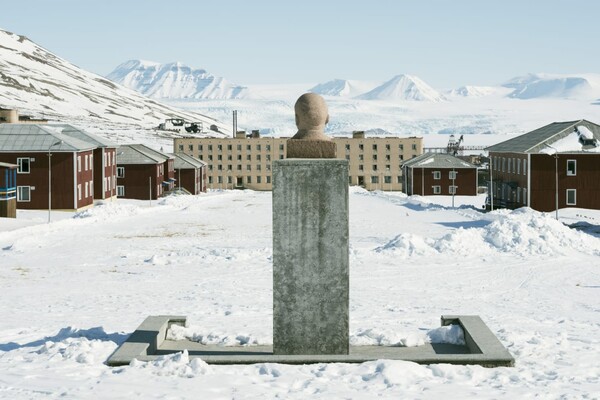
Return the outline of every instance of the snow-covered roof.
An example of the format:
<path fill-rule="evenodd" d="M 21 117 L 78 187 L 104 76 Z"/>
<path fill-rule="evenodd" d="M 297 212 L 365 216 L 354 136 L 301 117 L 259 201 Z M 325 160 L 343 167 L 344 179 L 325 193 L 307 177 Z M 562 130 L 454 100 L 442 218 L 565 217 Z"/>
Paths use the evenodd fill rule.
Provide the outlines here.
<path fill-rule="evenodd" d="M 162 163 L 169 159 L 172 159 L 173 157 L 161 152 L 160 152 L 142 144 L 128 144 L 124 145 L 121 145 L 117 153 L 117 164 L 120 165 L 143 164 L 153 164 Z"/>
<path fill-rule="evenodd" d="M 2 162 L 0 162 L 0 167 L 7 168 L 16 168 L 19 167 L 15 164 L 13 164 Z"/>
<path fill-rule="evenodd" d="M 425 153 L 421 155 L 404 162 L 403 166 L 414 168 L 477 168 L 477 166 L 452 155 L 444 153 Z"/>
<path fill-rule="evenodd" d="M 488 151 L 497 152 L 540 153 L 548 153 L 549 146 L 556 148 L 558 152 L 600 152 L 600 126 L 586 120 L 577 120 L 579 121 L 556 122 L 550 124 L 519 136 L 500 143 L 487 148 Z"/>
<path fill-rule="evenodd" d="M 171 155 L 175 158 L 174 165 L 174 169 L 195 169 L 200 168 L 208 164 L 184 153 L 172 153 Z"/>
<path fill-rule="evenodd" d="M 50 125 L 26 124 L 0 124 L 0 151 L 7 152 L 11 151 L 20 152 L 24 151 L 37 152 L 45 152 L 50 149 L 54 152 L 68 152 L 90 150 L 99 146 L 89 141 L 85 140 L 79 135 L 70 135 L 56 129 Z"/>

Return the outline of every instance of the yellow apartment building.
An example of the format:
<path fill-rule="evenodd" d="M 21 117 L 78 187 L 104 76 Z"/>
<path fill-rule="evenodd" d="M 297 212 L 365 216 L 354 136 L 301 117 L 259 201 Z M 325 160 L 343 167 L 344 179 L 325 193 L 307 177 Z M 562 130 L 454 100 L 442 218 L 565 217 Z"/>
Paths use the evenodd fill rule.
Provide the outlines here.
<path fill-rule="evenodd" d="M 174 139 L 174 151 L 180 153 L 184 153 L 208 163 L 208 178 L 207 187 L 214 189 L 234 189 L 272 190 L 271 171 L 272 160 L 285 159 L 287 137 L 261 137 L 257 131 L 249 135 L 244 132 L 238 132 L 235 138 L 209 138 L 187 137 Z M 361 186 L 369 190 L 401 191 L 403 179 L 401 166 L 404 161 L 423 154 L 423 138 L 415 137 L 366 137 L 364 132 L 353 132 L 352 137 L 332 137 L 337 146 L 337 157 L 349 160 L 349 184 Z"/>

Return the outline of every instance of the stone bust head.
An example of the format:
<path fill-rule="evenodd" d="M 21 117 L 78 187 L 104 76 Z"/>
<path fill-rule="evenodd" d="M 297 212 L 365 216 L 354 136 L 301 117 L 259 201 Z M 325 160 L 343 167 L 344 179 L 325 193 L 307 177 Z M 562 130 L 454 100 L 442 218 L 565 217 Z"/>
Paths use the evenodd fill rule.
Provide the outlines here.
<path fill-rule="evenodd" d="M 324 99 L 320 95 L 313 93 L 306 93 L 299 97 L 295 104 L 295 119 L 298 131 L 291 139 L 316 140 L 332 140 L 324 134 L 324 130 L 325 126 L 329 121 L 328 109 Z"/>

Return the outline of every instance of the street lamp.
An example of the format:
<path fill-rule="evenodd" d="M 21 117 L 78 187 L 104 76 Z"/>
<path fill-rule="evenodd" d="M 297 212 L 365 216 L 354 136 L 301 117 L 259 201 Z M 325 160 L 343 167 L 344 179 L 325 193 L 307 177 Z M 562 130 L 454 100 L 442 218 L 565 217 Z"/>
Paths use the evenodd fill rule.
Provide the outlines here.
<path fill-rule="evenodd" d="M 559 203 L 558 182 L 558 151 L 556 148 L 545 143 L 545 147 L 546 146 L 551 149 L 550 150 L 543 152 L 555 158 L 555 217 L 557 221 L 559 218 L 558 211 L 559 207 Z"/>
<path fill-rule="evenodd" d="M 52 202 L 51 187 L 52 183 L 51 181 L 52 177 L 51 160 L 52 153 L 51 152 L 52 147 L 62 144 L 64 142 L 61 140 L 57 140 L 49 146 L 48 151 L 48 223 L 50 223 L 51 219 L 51 200 Z"/>

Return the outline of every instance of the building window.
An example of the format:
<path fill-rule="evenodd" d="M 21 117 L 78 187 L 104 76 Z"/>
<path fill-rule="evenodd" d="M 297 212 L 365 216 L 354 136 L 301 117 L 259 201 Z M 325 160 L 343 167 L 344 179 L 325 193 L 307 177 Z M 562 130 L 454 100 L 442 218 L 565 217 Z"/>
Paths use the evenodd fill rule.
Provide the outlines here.
<path fill-rule="evenodd" d="M 527 160 L 523 160 L 523 175 L 526 175 L 527 173 Z"/>
<path fill-rule="evenodd" d="M 449 179 L 452 180 L 457 178 L 457 171 L 449 171 Z"/>
<path fill-rule="evenodd" d="M 241 151 L 242 150 L 242 146 L 243 145 L 239 144 L 236 146 L 237 150 L 237 151 Z"/>
<path fill-rule="evenodd" d="M 213 170 L 213 166 L 214 165 L 210 164 L 208 166 L 209 171 L 212 171 Z"/>
<path fill-rule="evenodd" d="M 359 166 L 359 170 L 362 171 L 364 170 L 364 167 L 361 163 Z"/>
<path fill-rule="evenodd" d="M 198 146 L 198 151 L 203 151 L 203 145 L 202 144 L 198 144 L 197 148 Z"/>
<path fill-rule="evenodd" d="M 456 194 L 457 186 L 451 186 L 453 185 L 449 186 L 449 194 Z"/>
<path fill-rule="evenodd" d="M 441 192 L 441 186 L 437 185 L 436 186 L 432 186 L 433 192 L 433 194 L 440 194 Z"/>
<path fill-rule="evenodd" d="M 576 205 L 576 189 L 567 189 L 566 192 L 566 204 L 569 205 Z"/>
<path fill-rule="evenodd" d="M 527 189 L 525 188 L 523 188 L 523 204 L 526 204 L 527 202 Z"/>
<path fill-rule="evenodd" d="M 502 158 L 502 172 L 505 172 L 506 168 L 506 160 L 503 156 Z"/>
<path fill-rule="evenodd" d="M 345 144 L 345 149 L 346 151 L 350 151 L 350 144 Z"/>
<path fill-rule="evenodd" d="M 256 150 L 259 151 L 261 151 L 261 145 L 259 144 L 256 145 Z"/>
<path fill-rule="evenodd" d="M 390 171 L 391 167 L 389 164 L 386 164 L 385 167 L 386 171 Z"/>
<path fill-rule="evenodd" d="M 261 155 L 259 154 L 256 155 L 256 160 L 259 161 L 261 161 Z"/>
<path fill-rule="evenodd" d="M 232 145 L 228 144 L 230 145 L 227 145 L 227 149 L 228 151 L 232 151 Z"/>
<path fill-rule="evenodd" d="M 517 159 L 517 168 L 516 173 L 519 174 L 521 173 L 521 159 Z"/>
<path fill-rule="evenodd" d="M 249 153 L 246 158 L 247 161 L 251 161 L 251 156 Z"/>
<path fill-rule="evenodd" d="M 404 147 L 403 144 L 399 144 L 399 150 L 402 151 L 403 151 Z"/>
<path fill-rule="evenodd" d="M 377 161 L 377 154 L 373 154 L 372 158 L 373 157 L 372 159 L 375 161 Z"/>
<path fill-rule="evenodd" d="M 220 153 L 222 150 L 222 145 L 220 144 L 216 146 L 218 147 L 217 148 Z"/>
<path fill-rule="evenodd" d="M 363 151 L 364 149 L 364 145 L 363 144 L 359 144 L 359 146 L 358 146 L 360 151 Z"/>
<path fill-rule="evenodd" d="M 373 144 L 372 147 L 373 151 L 377 151 L 377 144 Z"/>
<path fill-rule="evenodd" d="M 567 160 L 567 176 L 575 176 L 576 174 L 576 160 Z"/>
<path fill-rule="evenodd" d="M 393 183 L 392 182 L 392 177 L 390 176 L 385 176 L 384 179 L 384 183 L 389 184 Z"/>
<path fill-rule="evenodd" d="M 232 165 L 230 164 L 227 165 L 227 170 L 230 171 L 232 170 Z"/>
<path fill-rule="evenodd" d="M 397 176 L 397 183 L 400 184 L 402 183 L 402 176 Z"/>
<path fill-rule="evenodd" d="M 433 171 L 433 179 L 437 180 L 441 179 L 441 171 Z"/>
<path fill-rule="evenodd" d="M 519 203 L 520 203 L 521 199 L 521 188 L 519 187 L 517 187 L 517 195 L 516 202 Z"/>
<path fill-rule="evenodd" d="M 378 184 L 379 182 L 379 177 L 377 176 L 371 176 L 371 183 L 374 184 Z"/>
<path fill-rule="evenodd" d="M 388 161 L 390 161 L 390 155 L 389 154 L 385 156 L 385 160 Z"/>
<path fill-rule="evenodd" d="M 237 160 L 240 161 L 242 160 L 242 155 L 240 154 L 237 155 Z"/>
<path fill-rule="evenodd" d="M 81 200 L 82 198 L 82 191 L 81 184 L 78 184 L 77 187 L 78 200 Z M 110 188 L 110 183 L 109 186 Z"/>
<path fill-rule="evenodd" d="M 271 176 L 267 176 L 266 179 L 266 183 L 269 184 L 271 183 Z"/>
<path fill-rule="evenodd" d="M 233 180 L 231 176 L 228 176 L 227 178 L 227 182 L 228 184 L 232 184 L 233 182 Z"/>
<path fill-rule="evenodd" d="M 388 144 L 385 145 L 386 151 L 390 151 L 390 145 Z"/>
<path fill-rule="evenodd" d="M 209 144 L 208 147 L 208 151 L 212 151 L 213 149 L 213 148 L 212 144 Z"/>
<path fill-rule="evenodd" d="M 251 145 L 248 144 L 246 147 L 247 152 L 248 151 L 251 151 Z"/>
<path fill-rule="evenodd" d="M 217 168 L 220 172 L 222 169 L 222 164 L 218 164 L 217 167 Z"/>
<path fill-rule="evenodd" d="M 188 150 L 191 152 L 193 152 L 193 145 L 191 144 L 188 145 Z"/>
<path fill-rule="evenodd" d="M 284 145 L 282 144 L 279 145 L 279 150 L 282 151 L 284 150 Z"/>
<path fill-rule="evenodd" d="M 207 183 L 212 184 L 213 182 L 213 177 L 211 176 L 209 176 L 208 179 L 209 182 Z"/>
<path fill-rule="evenodd" d="M 222 155 L 219 154 L 217 157 L 218 162 L 219 161 L 222 161 Z"/>
<path fill-rule="evenodd" d="M 230 161 L 232 160 L 232 156 L 230 153 L 227 157 L 227 160 Z"/>
<path fill-rule="evenodd" d="M 211 161 L 213 160 L 213 156 L 212 155 L 208 155 L 208 160 Z"/>
<path fill-rule="evenodd" d="M 399 159 L 401 160 L 405 160 L 404 159 L 403 155 L 399 155 Z"/>
<path fill-rule="evenodd" d="M 271 170 L 271 164 L 266 164 L 266 170 L 269 171 Z"/>
<path fill-rule="evenodd" d="M 17 163 L 18 167 L 17 169 L 17 173 L 24 174 L 29 174 L 30 172 L 30 158 L 17 158 Z"/>
<path fill-rule="evenodd" d="M 261 164 L 257 164 L 256 166 L 256 170 L 259 171 L 261 170 Z"/>
<path fill-rule="evenodd" d="M 417 148 L 416 144 L 412 144 L 411 148 L 413 149 L 411 150 L 417 150 Z"/>
<path fill-rule="evenodd" d="M 258 184 L 262 183 L 262 178 L 261 176 L 257 176 L 256 181 L 257 185 Z"/>
<path fill-rule="evenodd" d="M 223 178 L 222 176 L 218 176 L 217 178 L 217 182 L 218 184 L 222 184 L 223 182 Z"/>
<path fill-rule="evenodd" d="M 238 164 L 237 166 L 237 170 L 240 171 L 242 170 L 242 165 Z"/>
<path fill-rule="evenodd" d="M 124 197 L 125 195 L 125 187 L 122 185 L 118 185 L 116 189 L 117 189 L 117 196 L 120 197 Z"/>
<path fill-rule="evenodd" d="M 85 198 L 89 197 L 89 187 L 88 182 L 85 182 Z"/>
<path fill-rule="evenodd" d="M 20 202 L 30 202 L 31 198 L 31 187 L 29 186 L 17 186 L 17 201 Z"/>
<path fill-rule="evenodd" d="M 249 163 L 247 166 L 246 164 L 246 169 L 247 171 L 251 171 L 251 166 Z"/>
<path fill-rule="evenodd" d="M 271 145 L 267 144 L 266 147 L 266 151 L 271 151 Z"/>
<path fill-rule="evenodd" d="M 372 170 L 375 171 L 377 171 L 378 168 L 376 164 L 373 164 L 372 166 Z"/>
<path fill-rule="evenodd" d="M 78 172 L 81 172 L 81 156 L 77 156 L 77 166 Z M 110 157 L 109 155 L 109 159 L 110 161 Z"/>
<path fill-rule="evenodd" d="M 252 178 L 251 176 L 247 176 L 246 179 L 247 184 L 251 184 L 252 182 Z"/>
<path fill-rule="evenodd" d="M 178 147 L 180 152 L 183 152 L 184 150 L 184 146 L 183 144 L 179 144 L 179 145 Z"/>
<path fill-rule="evenodd" d="M 364 161 L 364 155 L 363 154 L 359 154 L 359 161 Z"/>

